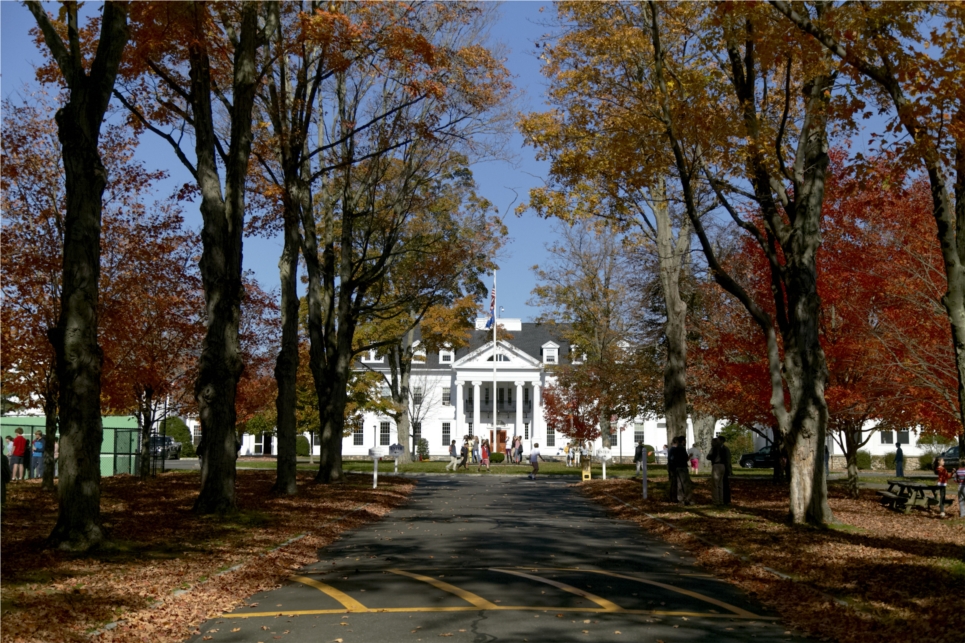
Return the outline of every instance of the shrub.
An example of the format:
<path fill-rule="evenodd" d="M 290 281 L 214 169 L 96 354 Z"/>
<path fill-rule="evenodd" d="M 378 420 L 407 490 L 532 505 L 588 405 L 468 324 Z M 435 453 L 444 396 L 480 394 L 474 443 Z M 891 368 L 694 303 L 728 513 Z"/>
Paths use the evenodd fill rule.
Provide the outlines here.
<path fill-rule="evenodd" d="M 417 453 L 420 459 L 427 460 L 429 459 L 429 444 L 427 438 L 421 438 L 417 444 Z"/>
<path fill-rule="evenodd" d="M 872 461 L 870 452 L 864 451 L 858 451 L 857 456 L 857 465 L 859 470 L 870 470 L 872 467 Z"/>
<path fill-rule="evenodd" d="M 492 463 L 496 464 L 504 462 L 506 456 L 502 453 L 497 452 L 491 454 L 490 459 Z"/>
<path fill-rule="evenodd" d="M 931 471 L 933 467 L 933 464 L 935 456 L 929 452 L 919 456 L 919 464 L 921 469 L 925 471 Z"/>
<path fill-rule="evenodd" d="M 656 463 L 656 450 L 653 446 L 644 444 L 644 452 L 648 454 L 647 457 L 647 463 Z"/>
<path fill-rule="evenodd" d="M 892 452 L 884 455 L 884 465 L 886 469 L 894 469 L 895 465 L 896 453 Z"/>
<path fill-rule="evenodd" d="M 196 457 L 196 453 L 190 431 L 184 421 L 176 417 L 169 417 L 162 422 L 160 433 L 171 437 L 176 441 L 182 444 L 181 456 L 189 458 Z"/>
<path fill-rule="evenodd" d="M 298 435 L 296 441 L 296 452 L 297 456 L 306 457 L 310 455 L 310 447 L 308 439 L 302 435 Z"/>

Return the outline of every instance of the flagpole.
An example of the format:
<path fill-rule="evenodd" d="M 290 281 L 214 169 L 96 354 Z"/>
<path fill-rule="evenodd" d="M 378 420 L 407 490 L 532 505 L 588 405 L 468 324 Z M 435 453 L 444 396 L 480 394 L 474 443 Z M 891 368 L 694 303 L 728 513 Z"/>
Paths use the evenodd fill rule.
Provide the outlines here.
<path fill-rule="evenodd" d="M 493 403 L 492 423 L 493 429 L 492 434 L 496 440 L 498 440 L 497 409 L 497 376 L 496 372 L 497 366 L 497 332 L 496 312 L 498 309 L 496 299 L 496 279 L 497 271 L 494 269 L 493 278 L 492 314 L 493 322 Z M 491 443 L 490 447 L 492 450 L 493 446 Z"/>

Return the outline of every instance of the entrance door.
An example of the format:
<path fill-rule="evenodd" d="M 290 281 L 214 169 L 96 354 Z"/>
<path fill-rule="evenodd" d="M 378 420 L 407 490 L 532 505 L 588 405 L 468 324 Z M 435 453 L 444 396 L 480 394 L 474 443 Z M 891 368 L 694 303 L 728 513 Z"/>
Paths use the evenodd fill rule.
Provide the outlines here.
<path fill-rule="evenodd" d="M 494 441 L 493 436 L 493 431 L 490 429 L 490 443 L 493 447 L 495 452 L 506 454 L 506 447 L 507 431 L 499 428 L 496 432 L 496 437 Z"/>

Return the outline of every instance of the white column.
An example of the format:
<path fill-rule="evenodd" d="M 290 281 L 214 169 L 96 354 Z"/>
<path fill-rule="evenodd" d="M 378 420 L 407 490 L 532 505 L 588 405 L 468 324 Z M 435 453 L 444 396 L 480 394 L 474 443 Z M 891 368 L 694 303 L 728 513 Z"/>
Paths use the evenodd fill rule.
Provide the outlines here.
<path fill-rule="evenodd" d="M 533 406 L 533 415 L 531 431 L 535 439 L 539 429 L 542 425 L 542 412 L 540 392 L 541 386 L 539 382 L 533 382 L 533 398 L 532 402 Z M 546 447 L 545 438 L 542 446 Z"/>
<path fill-rule="evenodd" d="M 481 381 L 473 381 L 472 383 L 474 392 L 473 403 L 473 420 L 474 432 L 480 431 L 480 400 L 481 396 L 480 393 Z"/>
<path fill-rule="evenodd" d="M 456 386 L 456 402 L 455 406 L 456 410 L 455 415 L 455 435 L 460 436 L 462 435 L 462 427 L 464 411 L 464 403 L 463 398 L 464 388 L 464 382 L 458 380 L 455 382 Z"/>
<path fill-rule="evenodd" d="M 522 394 L 524 382 L 520 381 L 515 381 L 516 391 L 516 431 L 522 438 L 524 435 L 522 430 L 523 428 L 523 392 Z"/>

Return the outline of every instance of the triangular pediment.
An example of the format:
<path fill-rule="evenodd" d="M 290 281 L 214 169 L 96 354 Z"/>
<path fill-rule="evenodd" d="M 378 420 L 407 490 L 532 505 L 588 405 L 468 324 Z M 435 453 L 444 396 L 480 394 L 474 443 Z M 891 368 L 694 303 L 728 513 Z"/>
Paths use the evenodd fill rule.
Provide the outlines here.
<path fill-rule="evenodd" d="M 500 359 L 496 364 L 497 369 L 516 368 L 537 368 L 542 365 L 539 361 L 506 341 L 498 341 L 496 349 L 496 355 L 506 359 Z M 487 343 L 459 359 L 453 364 L 453 368 L 493 368 L 494 347 L 492 343 Z"/>

